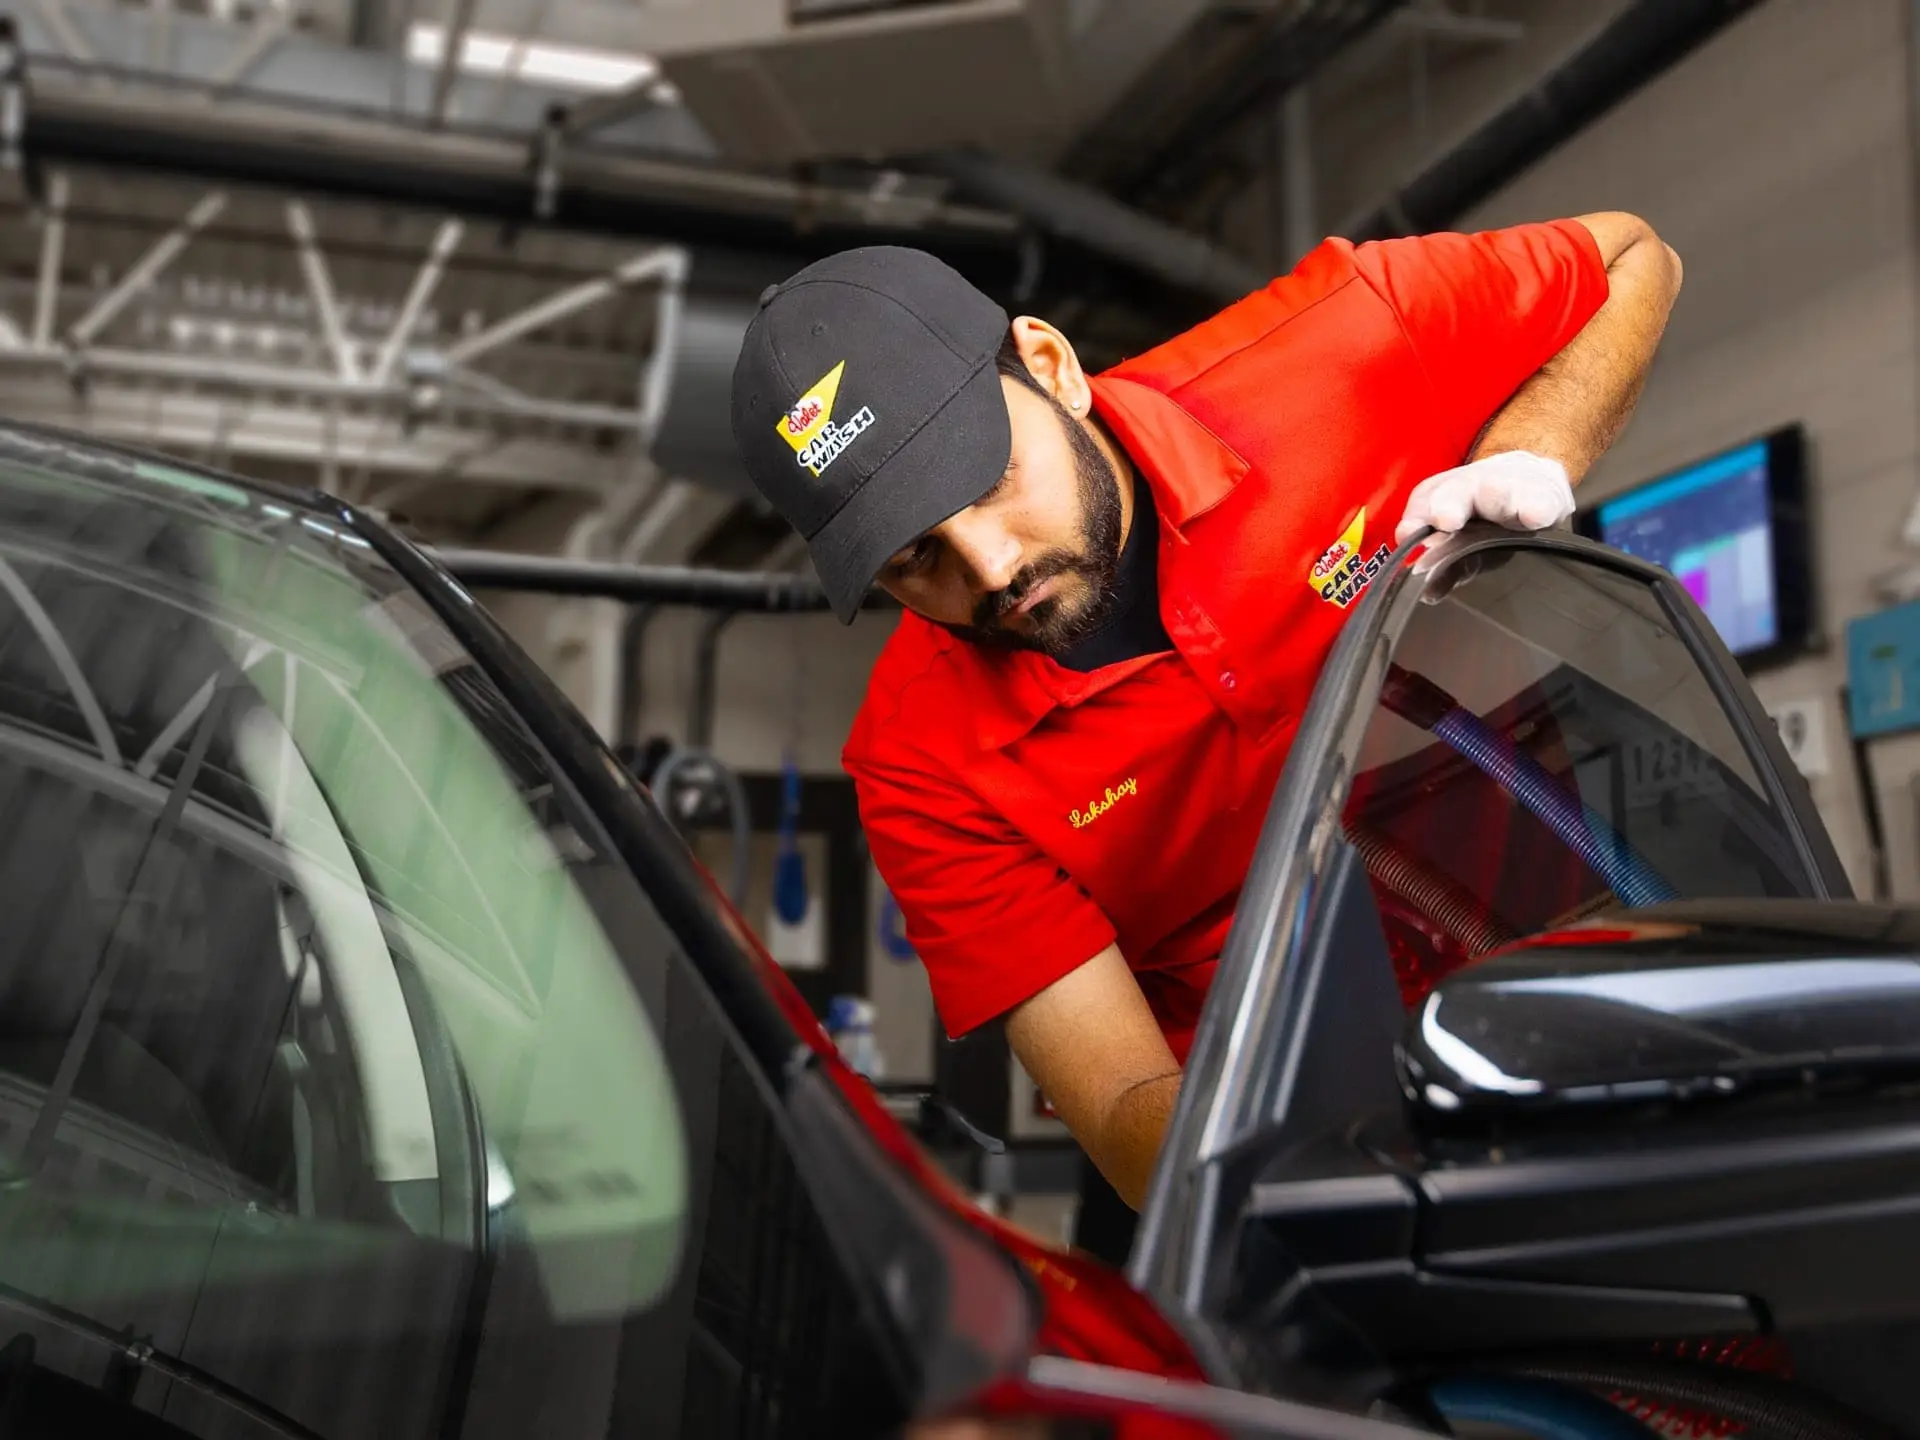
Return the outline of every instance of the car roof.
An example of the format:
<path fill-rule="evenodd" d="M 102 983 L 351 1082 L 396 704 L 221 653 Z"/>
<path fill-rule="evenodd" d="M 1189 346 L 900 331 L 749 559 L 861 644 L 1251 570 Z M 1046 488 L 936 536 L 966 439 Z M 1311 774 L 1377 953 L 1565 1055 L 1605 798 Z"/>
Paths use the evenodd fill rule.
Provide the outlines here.
<path fill-rule="evenodd" d="M 268 500 L 308 514 L 337 521 L 350 515 L 356 527 L 370 522 L 368 517 L 317 489 L 264 480 L 186 458 L 128 445 L 72 430 L 8 417 L 0 419 L 0 458 L 13 458 L 87 474 L 91 478 L 118 485 L 135 495 L 153 485 L 198 480 L 245 492 L 251 498 Z"/>

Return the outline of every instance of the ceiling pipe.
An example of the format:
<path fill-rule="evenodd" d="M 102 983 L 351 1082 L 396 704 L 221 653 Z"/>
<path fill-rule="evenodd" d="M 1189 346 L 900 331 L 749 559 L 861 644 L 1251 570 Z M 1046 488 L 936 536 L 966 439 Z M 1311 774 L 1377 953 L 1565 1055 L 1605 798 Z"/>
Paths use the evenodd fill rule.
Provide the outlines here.
<path fill-rule="evenodd" d="M 441 31 L 442 54 L 435 73 L 428 111 L 429 125 L 437 130 L 444 124 L 455 84 L 463 68 L 465 48 L 476 0 L 452 0 L 450 16 Z"/>
<path fill-rule="evenodd" d="M 1637 0 L 1601 30 L 1595 38 L 1459 144 L 1399 187 L 1386 201 L 1340 226 L 1339 233 L 1356 242 L 1423 233 L 1445 228 L 1508 182 L 1756 6 L 1761 0 Z"/>
<path fill-rule="evenodd" d="M 234 100 L 213 107 L 182 104 L 178 97 L 57 83 L 34 85 L 25 107 L 24 151 L 36 163 L 138 170 L 435 210 L 458 216 L 673 242 L 724 252 L 766 254 L 792 265 L 851 246 L 886 243 L 916 246 L 940 256 L 983 287 L 1004 293 L 1012 288 L 1024 264 L 1023 227 L 1008 213 L 918 199 L 896 206 L 868 186 L 820 183 L 759 174 L 700 161 L 602 150 L 566 150 L 542 169 L 523 140 L 495 133 L 426 128 L 377 116 Z"/>
<path fill-rule="evenodd" d="M 647 632 L 662 607 L 654 603 L 644 603 L 630 606 L 623 620 L 621 636 L 622 660 L 618 705 L 620 718 L 617 733 L 621 743 L 634 748 L 640 743 L 639 713 L 644 693 L 645 644 Z"/>
<path fill-rule="evenodd" d="M 35 163 L 129 169 L 434 210 L 454 216 L 678 243 L 718 259 L 728 253 L 770 259 L 786 271 L 842 248 L 892 243 L 928 250 L 992 294 L 1013 298 L 1036 283 L 1033 231 L 1040 228 L 1092 256 L 1217 303 L 1237 299 L 1270 277 L 1204 239 L 1131 209 L 1103 193 L 1038 170 L 965 154 L 938 157 L 933 166 L 982 198 L 980 206 L 894 193 L 886 184 L 769 175 L 683 157 L 530 143 L 523 137 L 467 129 L 433 128 L 378 114 L 232 99 L 213 105 L 182 104 L 177 97 L 129 87 L 110 91 L 60 82 L 34 84 L 25 109 L 24 150 Z"/>
<path fill-rule="evenodd" d="M 694 676 L 686 732 L 688 749 L 711 752 L 717 707 L 719 646 L 722 634 L 739 613 L 735 610 L 720 610 L 711 614 L 702 622 L 695 646 Z"/>
<path fill-rule="evenodd" d="M 1177 46 L 1134 85 L 1074 144 L 1064 168 L 1137 203 L 1166 208 L 1191 197 L 1234 151 L 1241 126 L 1250 116 L 1268 113 L 1272 105 L 1407 4 L 1407 0 L 1273 0 L 1261 6 L 1241 7 L 1251 23 L 1222 54 L 1213 50 L 1197 56 Z"/>
<path fill-rule="evenodd" d="M 482 550 L 443 549 L 432 553 L 441 566 L 466 587 L 701 608 L 723 611 L 765 613 L 811 613 L 832 609 L 819 581 L 811 575 L 665 566 L 631 565 Z M 882 593 L 872 592 L 863 604 L 866 609 L 897 608 Z"/>
<path fill-rule="evenodd" d="M 1264 286 L 1271 276 L 1202 237 L 1137 211 L 1103 192 L 1045 171 L 979 151 L 941 153 L 927 158 L 921 167 L 948 178 L 976 200 L 1010 211 L 1046 233 L 1167 284 L 1221 304 L 1231 303 Z"/>

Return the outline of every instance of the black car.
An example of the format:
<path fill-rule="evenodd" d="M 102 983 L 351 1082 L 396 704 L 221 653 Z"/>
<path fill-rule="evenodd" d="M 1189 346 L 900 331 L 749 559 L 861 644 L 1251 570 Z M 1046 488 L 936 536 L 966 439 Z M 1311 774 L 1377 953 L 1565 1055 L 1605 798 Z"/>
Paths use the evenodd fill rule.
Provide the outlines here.
<path fill-rule="evenodd" d="M 1239 1384 L 1272 1389 L 1307 1373 L 1335 1403 L 1360 1404 L 1409 1385 L 1444 1413 L 1550 1431 L 1555 1397 L 1529 1409 L 1532 1380 L 1577 1385 L 1674 1434 L 1920 1434 L 1920 915 L 1859 903 L 1777 731 L 1685 588 L 1663 571 L 1582 539 L 1486 529 L 1382 576 L 1341 632 L 1290 754 L 1190 1060 L 1131 1260 L 1130 1276 L 1168 1310 L 1208 1324 Z"/>
<path fill-rule="evenodd" d="M 1347 1417 L 1208 1386 L 1181 1335 L 1115 1273 L 1021 1237 L 967 1204 L 850 1071 L 650 798 L 460 586 L 388 530 L 334 503 L 48 432 L 0 426 L 0 1243 L 0 1436 L 823 1436 L 1218 1432 L 1347 1435 Z"/>
<path fill-rule="evenodd" d="M 1750 694 L 1687 600 L 1657 573 L 1577 541 L 1483 536 L 1437 567 L 1395 567 L 1354 610 L 1283 779 L 1126 1277 L 1023 1236 L 968 1206 L 846 1067 L 649 797 L 454 579 L 382 526 L 336 503 L 25 427 L 0 430 L 0 1435 L 388 1436 L 1269 1435 L 1381 1440 L 1487 1420 L 1554 1437 L 1705 1425 L 1704 1434 L 1872 1436 L 1904 1426 L 1911 1285 L 1913 927 L 1898 915 L 1850 905 L 1831 848 Z"/>

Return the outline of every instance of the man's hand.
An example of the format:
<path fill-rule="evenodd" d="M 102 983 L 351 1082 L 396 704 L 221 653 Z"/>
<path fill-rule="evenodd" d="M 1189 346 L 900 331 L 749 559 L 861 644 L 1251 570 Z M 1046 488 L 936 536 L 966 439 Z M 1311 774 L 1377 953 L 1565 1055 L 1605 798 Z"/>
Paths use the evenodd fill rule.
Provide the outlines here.
<path fill-rule="evenodd" d="M 1181 1072 L 1134 976 L 1116 946 L 1111 946 L 1010 1012 L 1006 1032 L 1014 1054 L 1115 1190 L 1136 1210 L 1141 1206 L 1178 1090 Z"/>
<path fill-rule="evenodd" d="M 1618 436 L 1635 406 L 1683 278 L 1679 259 L 1643 219 L 1616 211 L 1575 217 L 1592 236 L 1607 270 L 1608 298 L 1570 343 L 1527 380 L 1488 422 L 1472 448 L 1467 465 L 1430 477 L 1415 488 L 1395 536 L 1402 540 L 1423 524 L 1450 532 L 1466 522 L 1460 505 L 1471 496 L 1471 513 L 1513 528 L 1544 529 L 1571 514 L 1571 491 Z"/>
<path fill-rule="evenodd" d="M 1508 451 L 1433 475 L 1414 488 L 1395 534 L 1396 545 L 1427 525 L 1446 533 L 1456 532 L 1475 517 L 1518 530 L 1543 530 L 1558 524 L 1575 511 L 1569 476 L 1561 462 L 1525 451 Z"/>

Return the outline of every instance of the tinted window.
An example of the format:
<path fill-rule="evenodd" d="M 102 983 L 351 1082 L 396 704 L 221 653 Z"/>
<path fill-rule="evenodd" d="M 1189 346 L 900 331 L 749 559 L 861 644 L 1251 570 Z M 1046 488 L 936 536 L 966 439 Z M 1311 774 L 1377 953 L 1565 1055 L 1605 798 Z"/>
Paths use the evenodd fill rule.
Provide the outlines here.
<path fill-rule="evenodd" d="M 1434 604 L 1421 606 L 1396 644 L 1386 686 L 1366 733 L 1343 820 L 1373 882 L 1404 994 L 1414 999 L 1444 972 L 1501 943 L 1618 904 L 1646 904 L 1665 898 L 1813 894 L 1787 828 L 1765 794 L 1754 764 L 1651 587 L 1603 567 L 1535 552 L 1492 552 L 1473 576 Z"/>
<path fill-rule="evenodd" d="M 644 895 L 453 635 L 356 538 L 309 514 L 191 474 L 98 461 L 8 440 L 0 457 L 0 1096 L 0 1391 L 16 1385 L 73 1433 L 138 1433 L 156 1417 L 195 1435 L 817 1434 L 841 1365 L 867 1366 L 854 1302 L 759 1081 Z"/>

